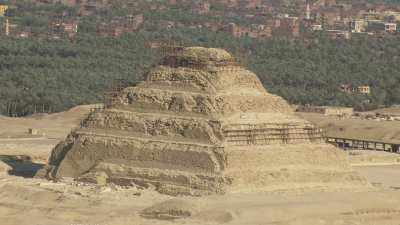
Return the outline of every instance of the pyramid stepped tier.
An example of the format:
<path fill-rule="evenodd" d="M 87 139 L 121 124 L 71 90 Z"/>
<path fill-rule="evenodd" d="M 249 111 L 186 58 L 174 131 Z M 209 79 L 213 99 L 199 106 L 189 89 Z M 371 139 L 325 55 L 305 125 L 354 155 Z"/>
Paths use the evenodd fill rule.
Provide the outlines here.
<path fill-rule="evenodd" d="M 267 124 L 231 124 L 228 126 L 224 127 L 223 134 L 226 144 L 233 146 L 259 145 L 282 144 L 290 144 L 301 143 L 318 143 L 322 141 L 322 131 L 308 124 L 302 124 L 271 123 Z"/>
<path fill-rule="evenodd" d="M 170 140 L 199 143 L 225 145 L 258 145 L 278 143 L 284 144 L 287 143 L 322 142 L 322 134 L 321 130 L 308 123 L 282 117 L 277 114 L 267 114 L 267 118 L 274 118 L 273 122 L 265 123 L 260 123 L 263 119 L 258 117 L 254 119 L 246 118 L 230 118 L 230 121 L 234 119 L 235 123 L 229 121 L 217 120 L 211 120 L 206 117 L 198 117 L 178 116 L 170 114 L 159 114 L 117 110 L 113 109 L 95 113 L 90 115 L 84 120 L 83 127 L 87 129 L 92 129 L 117 132 L 122 131 L 128 132 L 132 135 L 144 137 L 149 137 L 161 139 L 166 138 Z M 236 123 L 241 121 L 243 123 Z"/>
<path fill-rule="evenodd" d="M 177 51 L 164 57 L 162 64 L 172 67 L 180 67 L 203 68 L 209 66 L 219 67 L 236 66 L 237 64 L 235 58 L 231 56 L 228 52 L 218 49 L 207 48 L 197 47 L 192 47 L 188 48 L 184 48 Z"/>
<path fill-rule="evenodd" d="M 120 131 L 128 132 L 132 135 L 150 138 L 154 138 L 171 140 L 172 139 L 178 141 L 213 144 L 220 144 L 223 140 L 221 125 L 222 126 L 221 122 L 212 120 L 205 118 L 196 118 L 184 116 L 179 116 L 137 112 L 116 110 L 105 110 L 104 112 L 94 113 L 84 120 L 83 126 L 88 129 L 98 129 Z"/>
<path fill-rule="evenodd" d="M 286 112 L 292 112 L 290 107 L 279 97 L 267 93 L 257 92 L 244 92 L 247 90 L 239 88 L 243 91 L 240 93 L 234 92 L 222 93 L 214 95 L 192 92 L 169 90 L 144 88 L 138 87 L 126 88 L 120 95 L 120 101 L 112 107 L 119 108 L 138 108 L 147 111 L 147 110 L 168 111 L 174 113 L 180 113 L 192 115 L 198 114 L 216 118 L 225 117 L 238 113 L 261 112 L 281 113 Z"/>
<path fill-rule="evenodd" d="M 324 143 L 322 131 L 308 122 L 294 116 L 292 109 L 282 98 L 267 92 L 255 74 L 238 66 L 234 58 L 224 50 L 194 47 L 181 49 L 165 57 L 161 64 L 153 68 L 147 75 L 145 80 L 134 87 L 128 87 L 113 94 L 105 109 L 91 113 L 82 123 L 81 128 L 74 131 L 53 150 L 49 162 L 43 173 L 52 178 L 72 177 L 82 181 L 95 182 L 99 174 L 106 175 L 108 182 L 124 185 L 155 186 L 157 190 L 163 193 L 174 195 L 182 194 L 195 195 L 255 190 L 270 190 L 312 187 L 336 187 L 363 186 L 367 183 L 350 169 L 347 163 L 345 153 Z"/>
<path fill-rule="evenodd" d="M 147 75 L 147 81 L 140 84 L 140 87 L 166 89 L 173 87 L 176 90 L 214 94 L 226 90 L 228 91 L 238 87 L 249 89 L 253 91 L 258 91 L 264 93 L 265 91 L 255 74 L 238 66 L 220 67 L 212 67 L 201 69 L 195 68 L 179 67 L 177 68 L 165 66 L 159 66 L 151 70 Z"/>

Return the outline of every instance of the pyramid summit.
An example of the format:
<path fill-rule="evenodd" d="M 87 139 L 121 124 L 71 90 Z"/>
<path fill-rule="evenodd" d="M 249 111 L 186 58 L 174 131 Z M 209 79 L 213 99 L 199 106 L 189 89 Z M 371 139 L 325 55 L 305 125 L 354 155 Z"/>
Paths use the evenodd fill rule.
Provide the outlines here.
<path fill-rule="evenodd" d="M 224 50 L 198 47 L 183 48 L 166 55 L 161 62 L 147 73 L 144 81 L 135 86 L 124 88 L 113 96 L 112 100 L 108 101 L 104 110 L 92 112 L 82 123 L 82 127 L 74 131 L 52 151 L 45 173 L 52 178 L 72 177 L 82 181 L 95 181 L 98 174 L 103 174 L 108 182 L 124 185 L 155 186 L 159 192 L 174 195 L 197 195 L 258 190 L 274 190 L 311 187 L 344 187 L 365 184 L 364 180 L 354 173 L 347 162 L 345 153 L 334 147 L 324 143 L 321 130 L 306 121 L 296 117 L 287 102 L 280 97 L 267 92 L 255 74 L 239 66 L 234 57 Z"/>

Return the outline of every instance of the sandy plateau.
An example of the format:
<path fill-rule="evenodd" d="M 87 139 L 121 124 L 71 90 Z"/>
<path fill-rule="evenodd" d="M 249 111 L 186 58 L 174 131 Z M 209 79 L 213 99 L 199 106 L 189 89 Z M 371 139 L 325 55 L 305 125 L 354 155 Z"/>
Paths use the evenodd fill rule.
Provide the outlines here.
<path fill-rule="evenodd" d="M 35 116 L 30 118 L 17 119 L 1 117 L 0 122 L 1 133 L 0 148 L 0 156 L 7 164 L 0 165 L 0 216 L 2 225 L 59 225 L 82 224 L 114 225 L 137 224 L 275 224 L 293 224 L 298 225 L 321 224 L 349 225 L 353 224 L 366 225 L 400 225 L 400 165 L 395 165 L 399 156 L 387 153 L 371 152 L 358 152 L 349 156 L 351 162 L 355 164 L 354 169 L 364 176 L 373 184 L 371 188 L 348 190 L 304 189 L 258 193 L 235 193 L 223 195 L 214 195 L 203 197 L 174 197 L 160 194 L 152 189 L 126 188 L 110 184 L 102 186 L 81 183 L 66 179 L 55 183 L 47 180 L 29 178 L 33 173 L 44 164 L 51 150 L 59 140 L 63 139 L 68 132 L 76 126 L 89 110 L 90 106 L 82 106 L 60 114 Z M 31 136 L 27 134 L 28 128 L 35 128 L 46 133 L 45 136 Z M 11 176 L 5 172 L 10 170 Z"/>

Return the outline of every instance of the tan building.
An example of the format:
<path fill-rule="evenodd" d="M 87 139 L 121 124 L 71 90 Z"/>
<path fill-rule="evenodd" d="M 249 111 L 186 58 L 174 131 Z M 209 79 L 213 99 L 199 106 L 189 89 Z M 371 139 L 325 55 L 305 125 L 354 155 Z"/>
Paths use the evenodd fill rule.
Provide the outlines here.
<path fill-rule="evenodd" d="M 390 18 L 394 21 L 400 21 L 400 12 L 392 11 L 385 11 L 381 14 L 386 18 Z"/>
<path fill-rule="evenodd" d="M 244 36 L 246 34 L 246 30 L 243 29 L 234 23 L 229 23 L 229 24 L 221 28 L 221 31 L 227 32 L 231 34 L 233 36 L 237 38 L 240 37 Z"/>
<path fill-rule="evenodd" d="M 78 0 L 62 0 L 61 3 L 68 6 L 75 6 L 79 4 L 81 2 Z"/>
<path fill-rule="evenodd" d="M 351 93 L 371 94 L 371 90 L 370 86 L 366 85 L 362 85 L 362 86 L 355 87 L 350 84 L 344 84 L 340 86 L 340 88 L 342 91 L 350 94 Z"/>
<path fill-rule="evenodd" d="M 75 36 L 78 31 L 78 21 L 74 20 L 71 20 L 67 21 L 54 21 L 50 23 L 50 30 L 51 36 L 59 38 L 60 37 L 64 34 L 70 37 L 71 37 Z"/>
<path fill-rule="evenodd" d="M 97 30 L 98 35 L 104 37 L 117 37 L 121 36 L 124 32 L 124 27 L 122 24 L 114 23 L 106 24 L 108 23 L 102 23 L 98 25 Z"/>
<path fill-rule="evenodd" d="M 296 111 L 300 112 L 315 113 L 322 114 L 326 116 L 344 116 L 348 117 L 352 115 L 353 115 L 354 111 L 353 108 L 347 107 L 338 107 L 320 106 L 299 106 Z"/>
<path fill-rule="evenodd" d="M 348 84 L 342 84 L 340 87 L 340 89 L 344 92 L 348 93 L 352 93 L 353 92 L 353 88 L 352 85 Z"/>
<path fill-rule="evenodd" d="M 384 32 L 393 33 L 397 32 L 397 24 L 395 23 L 390 23 L 378 20 L 371 20 L 369 21 L 368 22 L 368 31 L 373 32 Z"/>
<path fill-rule="evenodd" d="M 385 23 L 385 31 L 390 33 L 394 33 L 397 32 L 397 24 L 395 23 Z"/>
<path fill-rule="evenodd" d="M 126 16 L 125 27 L 127 32 L 132 32 L 140 29 L 140 28 L 144 22 L 144 18 L 143 14 L 138 14 L 140 15 L 130 15 Z"/>
<path fill-rule="evenodd" d="M 359 33 L 364 32 L 365 32 L 366 28 L 366 21 L 364 20 L 354 20 L 350 22 L 350 28 L 351 32 Z"/>
<path fill-rule="evenodd" d="M 336 10 L 337 9 L 333 9 L 329 11 L 322 11 L 322 15 L 323 21 L 324 26 L 330 27 L 334 27 L 336 23 L 342 20 L 340 11 Z"/>
<path fill-rule="evenodd" d="M 8 7 L 7 5 L 0 5 L 0 15 L 1 17 L 5 16 L 5 12 L 7 11 Z"/>
<path fill-rule="evenodd" d="M 357 89 L 358 92 L 364 94 L 369 94 L 371 93 L 370 86 L 358 86 Z"/>
<path fill-rule="evenodd" d="M 210 12 L 211 5 L 209 4 L 211 3 L 205 2 L 201 2 L 197 4 L 195 8 L 195 12 L 197 12 L 199 14 L 206 14 Z"/>
<path fill-rule="evenodd" d="M 298 37 L 300 34 L 300 23 L 298 17 L 291 17 L 287 15 L 283 15 L 275 18 L 273 24 L 273 28 L 272 32 L 273 36 L 280 37 Z"/>
<path fill-rule="evenodd" d="M 311 30 L 314 31 L 322 31 L 323 29 L 322 25 L 320 24 L 315 24 L 311 25 Z"/>
<path fill-rule="evenodd" d="M 350 39 L 351 37 L 350 32 L 341 30 L 329 30 L 325 31 L 327 32 L 329 38 L 332 39 L 336 40 L 337 39 Z"/>

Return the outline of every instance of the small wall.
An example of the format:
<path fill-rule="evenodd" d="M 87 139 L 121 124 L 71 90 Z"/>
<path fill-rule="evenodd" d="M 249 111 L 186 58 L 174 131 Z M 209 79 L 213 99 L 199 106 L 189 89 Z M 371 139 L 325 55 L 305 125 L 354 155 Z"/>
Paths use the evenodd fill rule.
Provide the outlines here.
<path fill-rule="evenodd" d="M 296 111 L 300 112 L 317 113 L 322 114 L 328 116 L 351 116 L 354 112 L 353 108 L 345 107 L 336 107 L 318 106 L 299 106 Z"/>
<path fill-rule="evenodd" d="M 329 107 L 325 109 L 325 115 L 330 115 L 339 116 L 344 115 L 351 116 L 354 112 L 353 108 L 339 107 Z"/>

